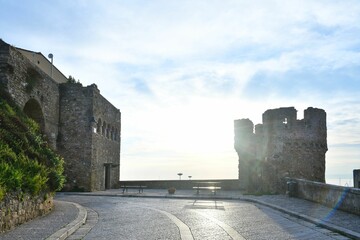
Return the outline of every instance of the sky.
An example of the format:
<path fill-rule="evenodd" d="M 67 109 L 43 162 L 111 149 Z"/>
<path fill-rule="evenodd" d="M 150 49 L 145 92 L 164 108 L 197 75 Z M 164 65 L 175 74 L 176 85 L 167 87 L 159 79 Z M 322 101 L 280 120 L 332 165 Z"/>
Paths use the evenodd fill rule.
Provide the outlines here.
<path fill-rule="evenodd" d="M 191 175 L 193 179 L 226 179 L 237 178 L 238 158 L 233 146 L 234 142 L 233 123 L 234 119 L 249 118 L 256 124 L 262 122 L 262 113 L 269 109 L 284 107 L 295 107 L 298 111 L 298 119 L 302 119 L 304 109 L 311 107 L 322 108 L 327 112 L 328 148 L 326 155 L 326 179 L 335 179 L 337 184 L 343 179 L 351 179 L 353 169 L 360 169 L 360 0 L 303 0 L 299 1 L 253 0 L 120 0 L 66 0 L 40 1 L 0 0 L 0 38 L 11 45 L 42 53 L 46 56 L 51 52 L 54 56 L 54 64 L 66 76 L 73 76 L 86 86 L 95 83 L 106 98 L 122 112 L 120 179 L 124 180 L 143 179 L 178 179 L 177 173 L 183 173 L 183 179 Z"/>

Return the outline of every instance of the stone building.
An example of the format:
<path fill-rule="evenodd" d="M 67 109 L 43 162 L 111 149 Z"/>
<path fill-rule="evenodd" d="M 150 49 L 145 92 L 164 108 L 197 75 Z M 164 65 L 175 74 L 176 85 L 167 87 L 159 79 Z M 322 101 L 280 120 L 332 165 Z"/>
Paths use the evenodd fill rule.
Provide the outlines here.
<path fill-rule="evenodd" d="M 251 191 L 265 191 L 276 192 L 284 189 L 282 178 L 287 177 L 301 178 L 314 181 L 325 182 L 325 154 L 327 151 L 327 140 L 326 113 L 324 110 L 310 107 L 304 111 L 304 119 L 297 120 L 297 110 L 293 107 L 288 107 L 269 110 L 263 113 L 262 118 L 263 123 L 254 126 L 251 120 L 247 119 L 234 120 L 234 146 L 239 158 L 239 178 L 241 186 Z"/>
<path fill-rule="evenodd" d="M 64 75 L 50 62 L 41 53 L 13 47 L 0 39 L 0 83 L 10 94 L 18 105 L 30 117 L 38 122 L 49 143 L 65 159 L 65 174 L 67 178 L 66 189 L 93 191 L 116 187 L 119 181 L 120 149 L 121 115 L 120 111 L 104 98 L 95 84 L 85 87 L 78 83 L 69 83 Z"/>

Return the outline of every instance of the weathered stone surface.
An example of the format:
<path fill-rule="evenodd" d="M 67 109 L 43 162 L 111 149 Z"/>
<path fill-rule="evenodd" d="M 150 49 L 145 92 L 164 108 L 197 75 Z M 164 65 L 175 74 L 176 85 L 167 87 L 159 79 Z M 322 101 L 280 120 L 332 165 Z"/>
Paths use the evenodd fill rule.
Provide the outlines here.
<path fill-rule="evenodd" d="M 65 172 L 67 179 L 66 190 L 72 189 L 88 191 L 102 190 L 116 187 L 119 180 L 121 115 L 119 109 L 116 108 L 101 95 L 95 84 L 85 87 L 76 83 L 58 83 L 31 61 L 16 48 L 0 40 L 0 83 L 9 92 L 21 109 L 30 117 L 39 123 L 49 142 L 52 146 L 65 159 Z M 30 51 L 30 55 L 38 53 Z"/>
<path fill-rule="evenodd" d="M 8 194 L 0 203 L 0 233 L 10 230 L 23 223 L 35 218 L 46 214 L 53 209 L 53 198 L 45 194 L 37 196 L 31 196 L 27 194 L 23 194 L 21 199 L 15 194 Z"/>
<path fill-rule="evenodd" d="M 69 83 L 60 85 L 60 131 L 61 135 L 58 139 L 58 147 L 65 159 L 69 159 L 66 162 L 65 174 L 72 182 L 69 181 L 67 187 L 74 187 L 88 191 L 103 190 L 106 188 L 114 188 L 119 180 L 120 138 L 120 111 L 111 105 L 106 99 L 101 96 L 95 84 L 83 88 L 80 84 L 71 84 Z M 110 173 L 109 186 L 105 186 L 106 182 L 106 168 L 109 168 Z"/>
<path fill-rule="evenodd" d="M 327 150 L 326 114 L 324 110 L 310 107 L 304 111 L 304 119 L 297 121 L 297 110 L 293 107 L 268 110 L 263 114 L 263 124 L 259 124 L 255 126 L 255 134 L 253 131 L 253 123 L 248 119 L 234 120 L 235 134 L 235 141 L 234 145 L 239 157 L 239 179 L 243 187 L 251 191 L 258 190 L 276 192 L 285 188 L 283 178 L 288 177 L 301 178 L 321 182 L 325 182 L 325 154 Z"/>
<path fill-rule="evenodd" d="M 315 202 L 320 203 L 334 209 L 339 209 L 354 214 L 360 215 L 360 189 L 326 184 L 312 181 L 308 181 L 303 179 L 288 179 L 287 177 L 287 181 L 292 181 L 295 185 L 294 196 Z"/>
<path fill-rule="evenodd" d="M 6 88 L 20 108 L 29 113 L 34 113 L 31 117 L 35 118 L 48 138 L 49 143 L 56 149 L 56 138 L 58 134 L 59 108 L 59 95 L 58 84 L 34 65 L 19 52 L 14 48 L 5 43 L 0 40 L 0 83 L 3 83 Z"/>

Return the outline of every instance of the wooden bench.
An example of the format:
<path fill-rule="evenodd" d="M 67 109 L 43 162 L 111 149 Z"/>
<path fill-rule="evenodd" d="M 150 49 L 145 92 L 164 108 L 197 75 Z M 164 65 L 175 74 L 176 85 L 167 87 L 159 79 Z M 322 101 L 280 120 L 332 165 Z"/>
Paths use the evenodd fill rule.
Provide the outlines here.
<path fill-rule="evenodd" d="M 147 186 L 137 185 L 124 185 L 120 187 L 123 189 L 123 193 L 125 193 L 125 191 L 128 192 L 128 189 L 138 189 L 139 193 L 143 193 L 144 188 L 147 188 Z"/>
<path fill-rule="evenodd" d="M 217 194 L 215 193 L 219 190 L 221 190 L 221 187 L 216 185 L 220 183 L 221 182 L 198 182 L 196 187 L 195 185 L 194 187 L 192 188 L 196 190 L 196 192 L 197 196 L 200 192 L 200 190 L 209 190 L 214 193 L 215 196 Z M 205 185 L 207 186 L 204 186 Z"/>

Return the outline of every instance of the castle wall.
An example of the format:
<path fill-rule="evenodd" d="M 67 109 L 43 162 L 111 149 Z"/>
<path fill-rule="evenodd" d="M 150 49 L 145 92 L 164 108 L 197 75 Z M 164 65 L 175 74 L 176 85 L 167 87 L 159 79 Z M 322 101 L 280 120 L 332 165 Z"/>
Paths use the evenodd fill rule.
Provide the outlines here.
<path fill-rule="evenodd" d="M 44 121 L 43 130 L 48 138 L 50 144 L 56 149 L 56 140 L 58 133 L 59 105 L 59 95 L 58 84 L 33 64 L 14 48 L 0 40 L 0 82 L 6 86 L 9 92 L 17 104 L 23 109 L 29 100 L 35 100 L 39 105 L 41 107 L 42 117 Z"/>
<path fill-rule="evenodd" d="M 292 108 L 283 108 L 268 110 L 263 114 L 264 138 L 266 148 L 264 152 L 264 157 L 276 171 L 276 174 L 268 174 L 267 178 L 269 182 L 280 182 L 280 178 L 288 176 L 322 182 L 325 182 L 325 154 L 327 150 L 326 137 L 326 114 L 324 110 L 312 108 L 309 108 L 304 111 L 304 120 L 296 120 L 296 109 Z"/>
<path fill-rule="evenodd" d="M 260 186 L 254 186 L 261 183 L 261 186 L 275 192 L 284 187 L 282 183 L 284 177 L 289 177 L 301 178 L 321 182 L 325 182 L 325 154 L 327 150 L 326 129 L 326 114 L 324 110 L 310 107 L 304 111 L 304 119 L 297 121 L 297 112 L 294 107 L 267 110 L 263 115 L 263 123 L 255 126 L 255 137 L 248 134 L 235 134 L 235 142 L 246 141 L 250 141 L 254 144 L 251 157 L 246 161 L 250 164 L 243 164 L 246 168 L 241 168 L 242 161 L 241 156 L 245 156 L 242 152 L 247 149 L 242 146 L 235 147 L 239 157 L 239 175 L 243 172 L 248 172 L 248 176 L 244 183 L 248 188 L 256 188 Z M 235 120 L 239 122 L 244 120 Z"/>
<path fill-rule="evenodd" d="M 0 39 L 0 81 L 1 87 L 5 87 L 17 104 L 31 117 L 39 123 L 53 148 L 58 151 L 65 161 L 65 174 L 67 178 L 67 190 L 76 188 L 88 191 L 103 190 L 107 188 L 113 188 L 117 186 L 119 179 L 120 147 L 120 124 L 121 118 L 119 109 L 117 109 L 101 95 L 95 84 L 85 87 L 76 83 L 59 83 L 55 81 L 47 74 L 51 63 L 40 53 L 14 48 Z M 60 82 L 64 82 L 66 78 L 59 72 L 61 76 Z M 42 71 L 40 67 L 46 68 L 47 73 Z"/>
<path fill-rule="evenodd" d="M 67 188 L 73 188 L 88 191 L 105 190 L 106 180 L 105 175 L 109 174 L 110 181 L 108 188 L 113 188 L 118 183 L 119 179 L 120 145 L 120 111 L 114 107 L 104 98 L 100 95 L 99 91 L 95 85 L 84 87 L 79 84 L 68 83 L 60 85 L 60 130 L 61 134 L 58 144 L 60 153 L 66 160 L 65 174 L 70 181 L 67 184 Z M 109 167 L 110 172 L 106 173 L 106 167 Z"/>
<path fill-rule="evenodd" d="M 90 173 L 92 156 L 92 144 L 91 139 L 92 131 L 91 126 L 92 104 L 91 98 L 92 92 L 78 84 L 69 84 L 60 85 L 60 133 L 58 140 L 58 150 L 65 160 L 65 175 L 67 179 L 66 188 L 78 188 L 84 190 L 91 191 L 90 179 L 91 175 Z"/>
<path fill-rule="evenodd" d="M 238 154 L 239 161 L 238 168 L 238 177 L 240 181 L 241 187 L 248 186 L 251 178 L 251 174 L 250 169 L 254 166 L 254 162 L 256 157 L 256 151 L 255 136 L 253 132 L 254 126 L 252 120 L 247 119 L 234 120 L 234 132 L 235 136 L 234 141 L 234 147 Z"/>
<path fill-rule="evenodd" d="M 97 181 L 92 183 L 94 189 L 115 188 L 118 184 L 120 177 L 120 143 L 121 137 L 120 133 L 121 129 L 121 115 L 120 111 L 107 101 L 104 97 L 100 95 L 99 90 L 94 91 L 93 104 L 93 115 L 96 122 L 93 127 L 92 139 L 93 143 L 93 165 L 94 163 L 92 174 L 95 176 L 94 179 L 102 179 L 102 181 Z M 108 174 L 110 174 L 108 186 L 105 186 L 105 182 L 106 168 L 108 168 Z"/>

